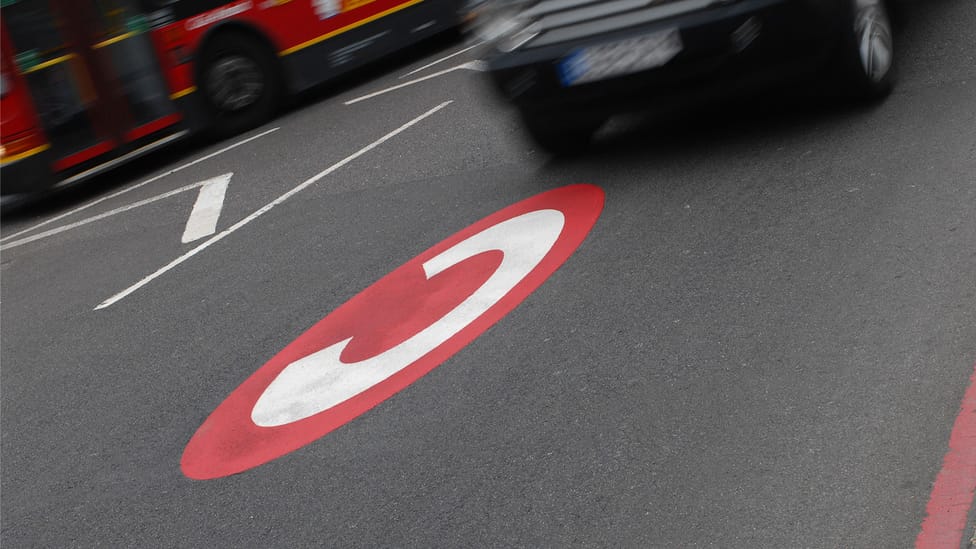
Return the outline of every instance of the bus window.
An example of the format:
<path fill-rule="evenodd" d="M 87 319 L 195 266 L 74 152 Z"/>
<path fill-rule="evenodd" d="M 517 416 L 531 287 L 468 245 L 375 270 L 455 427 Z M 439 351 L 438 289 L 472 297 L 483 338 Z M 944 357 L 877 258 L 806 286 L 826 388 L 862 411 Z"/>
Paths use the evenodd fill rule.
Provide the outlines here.
<path fill-rule="evenodd" d="M 153 46 L 147 33 L 148 27 L 144 16 L 130 0 L 97 0 L 96 4 L 96 33 L 93 48 L 108 55 L 115 79 L 114 83 L 122 92 L 129 105 L 134 125 L 140 126 L 174 113 L 176 109 L 171 102 Z"/>
<path fill-rule="evenodd" d="M 94 145 L 99 141 L 96 128 L 88 116 L 87 106 L 94 100 L 94 92 L 77 55 L 71 51 L 62 35 L 58 19 L 46 0 L 20 0 L 4 4 L 2 13 L 14 48 L 14 59 L 29 88 L 38 117 L 57 155 L 70 154 Z"/>

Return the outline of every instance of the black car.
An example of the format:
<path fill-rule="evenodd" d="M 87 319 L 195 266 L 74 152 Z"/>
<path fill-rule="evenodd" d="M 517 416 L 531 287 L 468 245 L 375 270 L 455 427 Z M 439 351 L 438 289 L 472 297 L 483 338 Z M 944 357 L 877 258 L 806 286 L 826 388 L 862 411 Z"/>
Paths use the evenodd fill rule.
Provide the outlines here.
<path fill-rule="evenodd" d="M 472 7 L 472 29 L 489 46 L 485 58 L 490 76 L 503 97 L 518 108 L 529 135 L 544 148 L 557 154 L 582 149 L 611 113 L 705 96 L 751 90 L 785 79 L 817 75 L 839 84 L 845 94 L 874 100 L 888 94 L 893 84 L 893 41 L 886 0 L 487 0 Z"/>

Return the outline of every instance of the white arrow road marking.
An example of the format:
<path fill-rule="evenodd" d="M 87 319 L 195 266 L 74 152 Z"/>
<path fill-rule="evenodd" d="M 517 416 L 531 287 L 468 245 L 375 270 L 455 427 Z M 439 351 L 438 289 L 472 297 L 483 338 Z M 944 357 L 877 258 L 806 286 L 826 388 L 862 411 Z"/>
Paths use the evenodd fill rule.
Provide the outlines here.
<path fill-rule="evenodd" d="M 557 210 L 547 209 L 530 212 L 495 225 L 459 243 L 424 263 L 423 268 L 428 279 L 465 260 L 484 252 L 498 250 L 504 252 L 501 264 L 481 286 L 454 309 L 414 336 L 377 356 L 355 363 L 342 363 L 340 355 L 352 338 L 344 340 L 289 364 L 271 383 L 258 399 L 251 413 L 252 422 L 261 427 L 276 427 L 300 420 L 326 410 L 359 394 L 396 373 L 432 351 L 483 315 L 526 277 L 544 258 L 558 239 L 565 223 L 564 214 Z"/>
<path fill-rule="evenodd" d="M 0 246 L 0 251 L 6 250 L 62 233 L 142 206 L 147 205 L 183 192 L 191 190 L 204 185 L 207 181 L 195 183 L 149 198 L 124 206 L 87 218 L 65 225 L 59 226 L 49 230 L 16 240 L 7 243 Z"/>
<path fill-rule="evenodd" d="M 312 177 L 297 186 L 230 227 L 204 241 L 181 256 L 129 287 L 96 306 L 94 310 L 98 310 L 106 308 L 121 300 L 210 246 L 236 231 L 269 211 L 278 205 L 330 174 L 434 114 L 454 101 L 446 101 L 422 114 Z"/>
<path fill-rule="evenodd" d="M 222 154 L 249 142 L 267 135 L 280 129 L 275 127 L 250 137 L 241 140 L 221 149 L 162 173 L 134 185 L 128 186 L 119 191 L 103 197 L 43 221 L 30 227 L 10 235 L 4 235 L 0 242 L 4 242 L 52 223 L 69 216 L 126 193 L 133 191 L 146 185 L 216 156 Z"/>
<path fill-rule="evenodd" d="M 186 225 L 182 239 L 182 243 L 188 243 L 215 233 L 217 224 L 222 208 L 227 188 L 233 173 L 227 173 L 208 180 L 203 183 Z"/>

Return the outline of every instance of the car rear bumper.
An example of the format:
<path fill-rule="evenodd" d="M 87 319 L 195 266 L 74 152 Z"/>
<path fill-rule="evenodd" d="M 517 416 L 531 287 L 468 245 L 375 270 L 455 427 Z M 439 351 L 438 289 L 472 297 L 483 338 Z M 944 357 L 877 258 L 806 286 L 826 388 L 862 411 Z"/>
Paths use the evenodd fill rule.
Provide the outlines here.
<path fill-rule="evenodd" d="M 610 112 L 686 99 L 690 96 L 734 93 L 782 79 L 811 73 L 822 66 L 838 36 L 841 0 L 740 0 L 735 2 L 696 10 L 647 23 L 557 43 L 540 40 L 508 53 L 496 53 L 487 58 L 490 77 L 503 98 L 524 108 L 535 107 L 560 110 Z M 566 85 L 559 63 L 584 48 L 617 42 L 670 30 L 675 28 L 680 34 L 683 50 L 662 66 L 584 84 Z"/>

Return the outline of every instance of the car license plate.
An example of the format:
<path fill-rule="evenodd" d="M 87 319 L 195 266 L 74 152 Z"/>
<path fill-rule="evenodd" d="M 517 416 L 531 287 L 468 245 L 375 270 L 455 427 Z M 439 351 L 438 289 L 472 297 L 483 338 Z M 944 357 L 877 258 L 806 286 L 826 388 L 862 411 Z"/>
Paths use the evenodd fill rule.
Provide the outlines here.
<path fill-rule="evenodd" d="M 558 64 L 558 70 L 562 86 L 571 86 L 610 78 L 662 66 L 684 49 L 678 29 L 670 29 L 639 37 L 575 50 Z"/>

